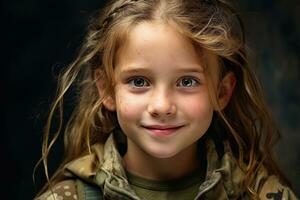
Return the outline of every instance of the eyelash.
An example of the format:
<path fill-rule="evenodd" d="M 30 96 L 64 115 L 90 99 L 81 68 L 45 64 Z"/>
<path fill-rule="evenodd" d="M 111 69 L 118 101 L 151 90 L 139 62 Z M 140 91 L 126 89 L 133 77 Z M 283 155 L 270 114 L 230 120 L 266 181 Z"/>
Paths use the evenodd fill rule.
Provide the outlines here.
<path fill-rule="evenodd" d="M 150 81 L 148 81 L 145 77 L 141 77 L 137 76 L 139 77 L 133 77 L 129 79 L 128 78 L 127 85 L 128 83 L 131 87 L 136 88 L 142 88 L 149 87 L 150 85 Z M 182 77 L 178 82 L 176 85 L 178 87 L 187 87 L 185 88 L 195 87 L 200 84 L 200 83 L 199 79 L 194 77 L 186 76 L 187 77 Z M 192 85 L 190 86 L 183 86 L 182 83 L 183 80 L 187 80 L 192 81 Z M 141 85 L 139 86 L 135 85 L 134 81 L 138 81 L 137 80 L 143 81 L 143 85 Z"/>

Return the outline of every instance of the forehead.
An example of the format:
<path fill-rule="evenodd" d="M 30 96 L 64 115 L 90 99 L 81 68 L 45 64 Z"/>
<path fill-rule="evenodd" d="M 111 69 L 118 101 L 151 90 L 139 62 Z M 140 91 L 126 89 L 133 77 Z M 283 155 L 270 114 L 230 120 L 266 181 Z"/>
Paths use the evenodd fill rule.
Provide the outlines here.
<path fill-rule="evenodd" d="M 188 56 L 196 58 L 197 56 L 192 44 L 189 40 L 169 25 L 163 23 L 157 22 L 146 22 L 139 24 L 132 29 L 129 34 L 128 41 L 127 45 L 134 50 L 150 50 L 157 49 L 155 50 L 164 49 L 169 49 L 170 55 L 175 54 L 180 54 L 183 56 Z M 192 52 L 192 55 L 188 54 Z"/>
<path fill-rule="evenodd" d="M 146 67 L 150 66 L 154 67 L 171 66 L 175 68 L 194 68 L 198 67 L 202 72 L 204 68 L 204 63 L 211 63 L 212 65 L 216 65 L 216 57 L 211 55 L 204 51 L 196 51 L 195 47 L 190 39 L 189 39 L 172 26 L 162 22 L 142 22 L 131 29 L 128 34 L 126 39 L 120 48 L 117 54 L 116 64 L 117 68 L 131 65 L 146 66 Z M 212 67 L 216 66 L 209 66 Z"/>

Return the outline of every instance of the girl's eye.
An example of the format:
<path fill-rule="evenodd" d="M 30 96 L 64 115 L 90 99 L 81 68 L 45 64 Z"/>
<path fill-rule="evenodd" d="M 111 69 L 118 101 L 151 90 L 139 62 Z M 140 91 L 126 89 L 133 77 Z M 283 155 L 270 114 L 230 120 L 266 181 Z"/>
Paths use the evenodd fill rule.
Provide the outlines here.
<path fill-rule="evenodd" d="M 131 86 L 140 88 L 141 87 L 148 87 L 150 85 L 148 81 L 143 78 L 139 77 L 135 78 L 134 78 L 129 81 L 129 83 Z"/>
<path fill-rule="evenodd" d="M 199 81 L 194 78 L 188 77 L 184 77 L 186 78 L 183 78 L 179 81 L 178 86 L 181 87 L 193 87 L 199 84 Z"/>

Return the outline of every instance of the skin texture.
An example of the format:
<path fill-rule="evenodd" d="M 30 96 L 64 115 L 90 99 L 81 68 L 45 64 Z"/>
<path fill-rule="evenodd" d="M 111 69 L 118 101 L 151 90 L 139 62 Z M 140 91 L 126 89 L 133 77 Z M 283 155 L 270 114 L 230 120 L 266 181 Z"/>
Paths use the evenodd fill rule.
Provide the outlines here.
<path fill-rule="evenodd" d="M 211 124 L 214 108 L 211 103 L 207 86 L 207 82 L 200 59 L 190 41 L 170 26 L 156 22 L 144 22 L 133 28 L 126 43 L 119 51 L 115 71 L 115 99 L 111 98 L 104 102 L 105 107 L 112 111 L 116 111 L 120 126 L 127 137 L 128 145 L 127 152 L 124 157 L 124 164 L 128 171 L 145 178 L 163 180 L 179 178 L 201 166 L 197 153 L 197 142 L 205 133 Z M 235 82 L 234 74 L 230 74 L 223 79 L 220 89 L 222 93 L 219 100 L 221 107 L 225 107 L 230 98 Z M 206 58 L 217 75 L 218 64 L 215 56 L 207 54 Z M 98 83 L 100 95 L 102 83 Z M 217 84 L 217 77 L 212 77 Z"/>

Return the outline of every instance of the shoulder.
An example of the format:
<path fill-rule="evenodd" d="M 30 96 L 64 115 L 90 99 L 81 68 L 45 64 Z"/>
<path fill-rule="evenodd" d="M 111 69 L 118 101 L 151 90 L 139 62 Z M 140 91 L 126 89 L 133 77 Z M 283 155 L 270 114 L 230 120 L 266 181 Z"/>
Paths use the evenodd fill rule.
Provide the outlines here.
<path fill-rule="evenodd" d="M 74 180 L 66 180 L 58 183 L 53 186 L 52 191 L 50 190 L 47 191 L 40 196 L 35 199 L 36 200 L 76 200 L 78 199 L 76 181 Z"/>
<path fill-rule="evenodd" d="M 275 199 L 282 200 L 297 200 L 297 198 L 293 192 L 289 187 L 284 185 L 279 181 L 278 177 L 271 175 L 266 178 L 261 185 L 258 195 L 261 200 Z"/>

